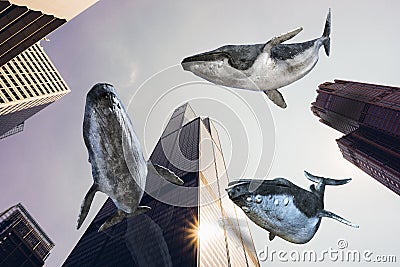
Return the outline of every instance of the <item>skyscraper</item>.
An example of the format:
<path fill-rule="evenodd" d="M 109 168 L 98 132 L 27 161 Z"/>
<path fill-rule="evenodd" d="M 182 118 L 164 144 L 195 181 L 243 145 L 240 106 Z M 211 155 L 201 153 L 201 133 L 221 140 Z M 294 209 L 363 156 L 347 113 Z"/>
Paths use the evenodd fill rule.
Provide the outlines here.
<path fill-rule="evenodd" d="M 0 214 L 0 266 L 23 266 L 30 267 L 43 266 L 46 259 L 50 255 L 50 250 L 54 247 L 54 243 L 50 239 L 21 204 L 14 205 Z"/>
<path fill-rule="evenodd" d="M 70 90 L 38 42 L 11 60 L 4 65 L 0 67 L 0 139 L 22 130 L 24 121 L 47 106 L 70 92 Z"/>
<path fill-rule="evenodd" d="M 36 43 L 69 20 L 76 16 L 98 0 L 75 0 L 71 1 L 55 0 L 51 1 L 50 5 L 48 1 L 42 0 L 10 0 L 8 1 L 0 0 L 0 67 L 26 49 Z"/>
<path fill-rule="evenodd" d="M 0 0 L 0 127 L 0 139 L 4 138 L 22 131 L 24 127 L 25 120 L 60 98 L 70 92 L 64 81 L 41 47 L 38 42 L 56 29 L 82 12 L 99 0 L 74 0 L 70 1 L 56 0 L 50 2 L 43 0 Z"/>
<path fill-rule="evenodd" d="M 158 177 L 147 177 L 146 192 L 140 204 L 150 206 L 152 209 L 144 214 L 127 219 L 104 232 L 97 232 L 99 227 L 116 209 L 112 201 L 108 199 L 69 256 L 63 266 L 209 266 L 259 266 L 256 256 L 255 249 L 245 216 L 225 195 L 228 179 L 218 135 L 210 119 L 197 117 L 189 105 L 185 104 L 174 111 L 160 139 L 156 145 L 150 158 L 152 162 L 168 168 L 176 173 L 185 183 L 183 187 L 173 185 Z"/>
<path fill-rule="evenodd" d="M 321 122 L 345 134 L 347 134 L 336 141 L 345 159 L 349 161 L 400 196 L 400 88 L 387 86 L 370 84 L 339 80 L 335 80 L 334 83 L 326 82 L 319 86 L 316 102 L 313 103 L 311 108 L 314 114 L 319 117 Z"/>

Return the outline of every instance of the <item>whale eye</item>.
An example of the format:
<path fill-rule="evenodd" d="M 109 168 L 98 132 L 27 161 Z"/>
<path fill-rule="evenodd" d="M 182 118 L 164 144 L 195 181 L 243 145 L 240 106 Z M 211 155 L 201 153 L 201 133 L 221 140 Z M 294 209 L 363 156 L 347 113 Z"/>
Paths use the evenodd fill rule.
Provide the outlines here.
<path fill-rule="evenodd" d="M 262 196 L 261 195 L 257 195 L 255 198 L 256 203 L 260 204 L 262 201 Z"/>
<path fill-rule="evenodd" d="M 250 196 L 246 198 L 247 203 L 248 202 L 252 202 L 252 198 Z"/>
<path fill-rule="evenodd" d="M 240 192 L 241 190 L 240 186 L 239 188 L 238 186 L 236 189 L 237 192 Z"/>

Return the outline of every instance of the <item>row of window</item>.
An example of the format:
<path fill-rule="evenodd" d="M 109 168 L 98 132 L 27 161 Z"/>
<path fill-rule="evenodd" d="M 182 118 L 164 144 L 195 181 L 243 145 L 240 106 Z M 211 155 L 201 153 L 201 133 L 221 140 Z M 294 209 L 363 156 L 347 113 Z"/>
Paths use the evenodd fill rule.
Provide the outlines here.
<path fill-rule="evenodd" d="M 379 180 L 384 180 L 389 184 L 398 188 L 400 188 L 399 186 L 400 186 L 396 181 L 394 181 L 385 175 L 384 171 L 382 170 L 377 166 L 371 162 L 366 163 L 366 162 L 357 158 L 356 161 L 357 164 L 365 171 L 369 174 L 375 177 Z"/>
<path fill-rule="evenodd" d="M 400 135 L 400 111 L 395 110 L 372 105 L 369 108 L 365 117 L 364 122 L 365 124 L 385 131 L 395 135 Z"/>
<path fill-rule="evenodd" d="M 69 91 L 65 83 L 39 45 L 40 44 L 35 44 L 3 66 L 0 71 L 0 103 L 3 103 L 15 100 L 20 100 L 31 97 L 65 91 Z"/>

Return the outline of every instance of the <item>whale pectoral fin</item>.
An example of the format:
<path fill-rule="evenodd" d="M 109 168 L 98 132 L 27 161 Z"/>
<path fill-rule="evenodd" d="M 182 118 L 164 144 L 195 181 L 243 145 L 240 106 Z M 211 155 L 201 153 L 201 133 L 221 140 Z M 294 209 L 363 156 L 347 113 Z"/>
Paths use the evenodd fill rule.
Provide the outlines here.
<path fill-rule="evenodd" d="M 98 230 L 98 232 L 104 231 L 105 230 L 112 226 L 117 224 L 123 220 L 123 219 L 127 217 L 128 214 L 125 212 L 121 210 L 118 210 L 104 222 Z"/>
<path fill-rule="evenodd" d="M 301 27 L 299 27 L 295 29 L 272 38 L 272 39 L 268 41 L 264 47 L 263 51 L 268 52 L 272 47 L 276 45 L 284 42 L 292 38 L 304 29 Z"/>
<path fill-rule="evenodd" d="M 269 235 L 269 241 L 272 241 L 275 237 L 275 235 L 274 234 L 270 232 Z"/>
<path fill-rule="evenodd" d="M 106 220 L 99 229 L 98 232 L 104 231 L 105 230 L 112 226 L 117 224 L 123 220 L 124 218 L 133 217 L 141 214 L 146 212 L 150 210 L 151 208 L 147 206 L 138 206 L 135 212 L 131 213 L 127 213 L 121 210 L 117 210 L 117 212 L 115 213 Z"/>
<path fill-rule="evenodd" d="M 144 206 L 138 206 L 135 212 L 131 214 L 127 214 L 128 217 L 131 217 L 139 215 L 144 213 L 152 209 L 150 208 L 152 207 Z"/>
<path fill-rule="evenodd" d="M 359 228 L 359 225 L 352 223 L 349 221 L 341 217 L 340 216 L 333 213 L 325 210 L 322 210 L 318 212 L 317 216 L 321 218 L 324 217 L 331 218 L 336 220 L 342 223 L 355 228 Z"/>
<path fill-rule="evenodd" d="M 148 172 L 150 173 L 154 173 L 154 172 L 165 179 L 166 180 L 172 183 L 179 185 L 183 185 L 184 183 L 182 179 L 181 179 L 168 169 L 162 166 L 156 164 L 152 164 L 149 160 L 147 164 L 148 168 Z"/>
<path fill-rule="evenodd" d="M 80 214 L 78 218 L 77 229 L 79 230 L 88 213 L 95 194 L 97 192 L 98 188 L 96 184 L 93 184 L 88 191 L 82 203 L 81 208 Z"/>
<path fill-rule="evenodd" d="M 282 108 L 286 108 L 287 106 L 283 97 L 281 93 L 277 90 L 267 90 L 269 91 L 264 91 L 264 92 L 272 102 L 273 102 L 277 105 Z"/>

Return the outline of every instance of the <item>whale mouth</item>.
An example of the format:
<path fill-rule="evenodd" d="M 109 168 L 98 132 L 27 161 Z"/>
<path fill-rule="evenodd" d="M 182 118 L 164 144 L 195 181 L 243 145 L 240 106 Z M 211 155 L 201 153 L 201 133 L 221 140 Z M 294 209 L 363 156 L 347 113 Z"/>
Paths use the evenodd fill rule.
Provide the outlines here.
<path fill-rule="evenodd" d="M 217 52 L 213 52 L 211 53 L 206 53 L 198 54 L 193 56 L 187 57 L 182 60 L 182 63 L 188 63 L 202 61 L 215 61 L 220 60 L 224 53 Z"/>
<path fill-rule="evenodd" d="M 237 188 L 235 187 L 227 187 L 229 188 L 225 188 L 226 193 L 227 192 L 229 199 L 231 199 L 233 201 L 239 198 L 240 196 L 240 194 L 237 194 Z"/>
<path fill-rule="evenodd" d="M 228 53 L 222 52 L 218 52 L 212 51 L 214 52 L 208 52 L 195 55 L 187 57 L 182 60 L 181 64 L 184 70 L 189 70 L 189 65 L 190 67 L 193 63 L 204 62 L 215 62 L 223 60 L 230 57 Z"/>
<path fill-rule="evenodd" d="M 233 188 L 225 188 L 225 190 L 227 193 L 229 198 L 231 199 L 233 195 Z"/>

